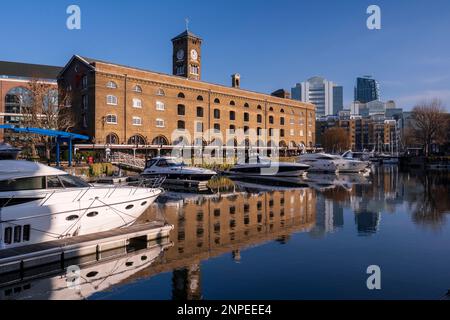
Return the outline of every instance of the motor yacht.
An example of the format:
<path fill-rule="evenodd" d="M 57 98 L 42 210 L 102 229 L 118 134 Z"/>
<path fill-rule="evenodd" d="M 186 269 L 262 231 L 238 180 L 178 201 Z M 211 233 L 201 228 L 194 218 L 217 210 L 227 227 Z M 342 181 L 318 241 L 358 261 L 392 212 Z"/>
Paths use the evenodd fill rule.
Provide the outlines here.
<path fill-rule="evenodd" d="M 158 188 L 148 188 L 125 186 L 93 186 L 78 178 L 60 170 L 37 163 L 24 161 L 10 160 L 0 160 L 0 249 L 6 249 L 83 235 L 101 232 L 132 225 L 149 207 L 164 190 Z"/>
<path fill-rule="evenodd" d="M 168 179 L 183 180 L 206 181 L 217 175 L 217 172 L 210 170 L 195 167 L 191 167 L 187 166 L 182 162 L 173 157 L 157 157 L 147 161 L 147 163 L 142 176 L 147 178 L 160 177 L 164 177 Z"/>
<path fill-rule="evenodd" d="M 323 153 L 311 154 L 304 154 L 298 157 L 297 162 L 303 163 L 309 165 L 311 168 L 307 171 L 312 172 L 337 173 L 355 173 L 364 172 L 368 167 L 370 163 L 366 161 L 362 161 L 357 159 L 353 157 L 353 154 L 350 150 L 341 156 Z"/>
<path fill-rule="evenodd" d="M 235 166 L 229 170 L 228 174 L 235 176 L 248 177 L 258 177 L 262 178 L 267 177 L 295 177 L 297 178 L 303 175 L 311 166 L 304 164 L 300 163 L 282 162 L 272 162 L 269 158 L 258 156 L 249 159 L 248 163 L 243 164 L 239 164 Z"/>
<path fill-rule="evenodd" d="M 354 156 L 352 151 L 347 151 L 342 155 L 342 159 L 345 161 L 342 165 L 338 166 L 338 172 L 345 173 L 357 173 L 364 172 L 368 169 L 370 165 L 370 161 L 363 161 L 358 159 Z"/>
<path fill-rule="evenodd" d="M 323 153 L 319 153 L 309 154 L 307 153 L 302 155 L 297 158 L 297 162 L 303 163 L 310 166 L 309 172 L 317 172 L 334 173 L 338 171 L 338 167 L 343 166 L 344 162 L 339 156 Z"/>

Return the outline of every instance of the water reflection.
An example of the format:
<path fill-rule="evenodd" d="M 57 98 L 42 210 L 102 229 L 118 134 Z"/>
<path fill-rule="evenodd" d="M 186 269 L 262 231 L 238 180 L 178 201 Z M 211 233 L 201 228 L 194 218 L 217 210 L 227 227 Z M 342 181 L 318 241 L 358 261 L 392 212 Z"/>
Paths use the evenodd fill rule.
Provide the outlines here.
<path fill-rule="evenodd" d="M 137 253 L 135 258 L 128 256 L 117 259 L 105 264 L 98 264 L 83 270 L 83 283 L 81 292 L 63 290 L 65 283 L 64 276 L 37 280 L 13 286 L 0 288 L 0 296 L 4 299 L 29 298 L 56 299 L 73 299 L 90 297 L 94 293 L 113 287 L 118 283 L 122 285 L 166 273 L 171 273 L 171 298 L 177 300 L 203 300 L 206 283 L 202 279 L 202 266 L 204 262 L 216 257 L 225 256 L 235 263 L 245 265 L 247 251 L 269 242 L 275 242 L 289 247 L 294 234 L 308 233 L 316 244 L 330 233 L 338 235 L 345 229 L 350 229 L 353 235 L 370 236 L 383 231 L 383 216 L 410 213 L 407 222 L 435 228 L 443 226 L 450 210 L 449 189 L 450 173 L 400 173 L 396 167 L 381 167 L 369 176 L 342 175 L 338 176 L 313 175 L 293 188 L 285 185 L 274 187 L 267 183 L 259 188 L 254 182 L 243 182 L 244 192 L 232 195 L 191 197 L 169 194 L 154 205 L 140 218 L 140 222 L 164 219 L 174 226 L 170 241 L 174 244 L 163 252 L 145 253 L 149 258 L 145 263 L 140 260 L 141 253 Z M 31 294 L 10 295 L 19 286 L 26 286 Z M 314 244 L 305 249 L 314 253 Z M 296 257 L 286 257 L 285 264 Z M 134 263 L 133 268 L 128 271 L 130 261 Z M 267 270 L 268 275 L 274 270 Z"/>

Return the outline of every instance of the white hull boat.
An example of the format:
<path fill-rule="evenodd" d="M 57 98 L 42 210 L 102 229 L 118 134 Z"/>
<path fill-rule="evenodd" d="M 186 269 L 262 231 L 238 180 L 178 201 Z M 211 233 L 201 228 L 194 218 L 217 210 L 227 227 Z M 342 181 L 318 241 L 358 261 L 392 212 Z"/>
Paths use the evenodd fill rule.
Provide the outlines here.
<path fill-rule="evenodd" d="M 0 161 L 0 249 L 6 249 L 78 236 L 102 232 L 131 225 L 140 217 L 164 190 L 157 188 L 146 188 L 123 186 L 92 186 L 77 178 L 69 175 L 62 171 L 39 164 L 22 161 Z"/>
<path fill-rule="evenodd" d="M 146 167 L 142 175 L 144 178 L 148 178 L 163 177 L 167 179 L 176 180 L 184 180 L 203 181 L 207 181 L 217 175 L 215 171 L 194 167 L 190 167 L 186 166 L 183 162 L 179 161 L 175 158 L 169 157 L 158 157 L 150 160 L 146 163 Z"/>

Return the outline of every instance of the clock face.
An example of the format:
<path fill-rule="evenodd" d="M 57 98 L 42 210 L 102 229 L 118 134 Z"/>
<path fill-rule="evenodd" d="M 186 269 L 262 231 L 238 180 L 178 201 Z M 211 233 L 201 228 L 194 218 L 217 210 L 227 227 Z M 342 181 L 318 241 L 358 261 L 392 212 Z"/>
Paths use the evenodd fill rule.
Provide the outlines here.
<path fill-rule="evenodd" d="M 196 50 L 194 48 L 191 52 L 191 58 L 196 61 L 198 58 L 198 54 Z"/>
<path fill-rule="evenodd" d="M 181 49 L 179 50 L 178 50 L 177 54 L 177 58 L 178 60 L 182 60 L 184 57 L 184 51 L 185 50 Z"/>

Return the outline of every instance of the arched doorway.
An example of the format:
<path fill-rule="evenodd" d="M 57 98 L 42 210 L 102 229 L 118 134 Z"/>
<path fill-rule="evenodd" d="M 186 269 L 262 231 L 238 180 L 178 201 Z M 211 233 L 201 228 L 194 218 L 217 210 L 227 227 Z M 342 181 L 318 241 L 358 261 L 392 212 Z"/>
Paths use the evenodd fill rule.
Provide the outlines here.
<path fill-rule="evenodd" d="M 109 144 L 114 145 L 118 145 L 119 143 L 119 139 L 118 135 L 114 133 L 111 133 L 107 135 L 106 139 L 106 143 Z"/>
<path fill-rule="evenodd" d="M 152 145 L 165 146 L 169 145 L 169 142 L 167 138 L 163 136 L 157 136 L 157 137 L 153 139 L 152 144 Z"/>
<path fill-rule="evenodd" d="M 142 145 L 146 145 L 146 140 L 143 136 L 139 135 L 133 135 L 128 141 L 128 145 L 135 145 L 137 146 Z"/>

